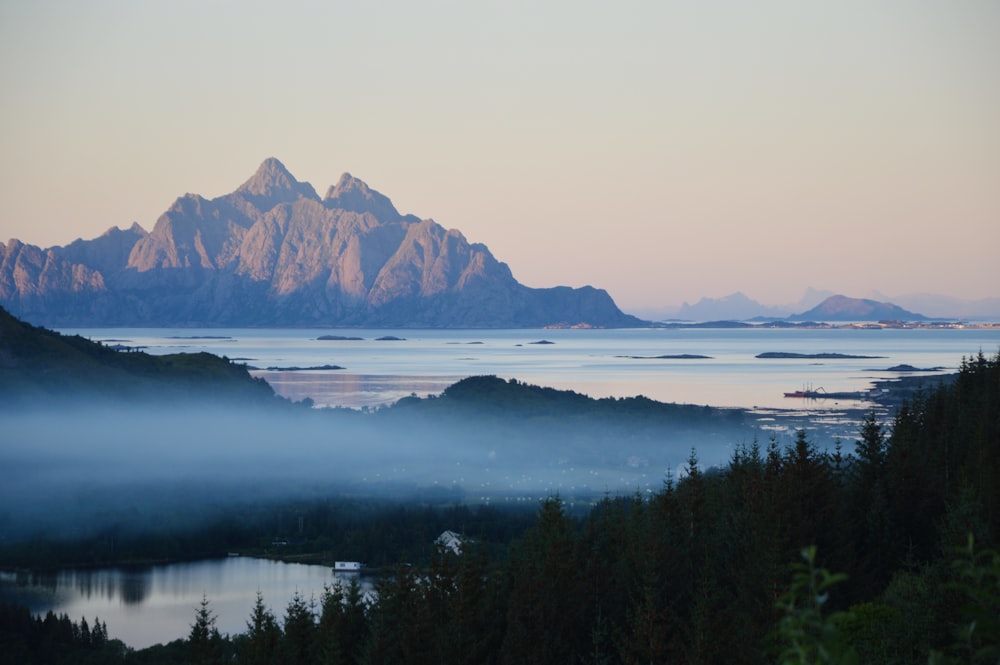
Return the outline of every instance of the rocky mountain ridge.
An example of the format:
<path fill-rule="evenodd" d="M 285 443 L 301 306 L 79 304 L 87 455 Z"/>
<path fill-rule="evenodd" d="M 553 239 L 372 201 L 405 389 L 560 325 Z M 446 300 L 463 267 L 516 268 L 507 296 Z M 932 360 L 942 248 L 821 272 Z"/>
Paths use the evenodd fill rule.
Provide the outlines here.
<path fill-rule="evenodd" d="M 621 312 L 606 292 L 592 287 L 531 289 L 516 282 L 507 265 L 497 260 L 485 245 L 469 242 L 458 230 L 447 230 L 432 220 L 399 213 L 388 198 L 347 173 L 321 199 L 310 184 L 298 182 L 277 158 L 266 159 L 254 175 L 233 192 L 210 200 L 193 193 L 179 197 L 147 233 L 138 223 L 125 230 L 114 228 L 97 238 L 44 249 L 15 240 L 0 245 L 0 303 L 18 317 L 49 326 L 168 326 L 539 327 L 553 325 L 624 327 L 640 325 L 644 322 Z"/>

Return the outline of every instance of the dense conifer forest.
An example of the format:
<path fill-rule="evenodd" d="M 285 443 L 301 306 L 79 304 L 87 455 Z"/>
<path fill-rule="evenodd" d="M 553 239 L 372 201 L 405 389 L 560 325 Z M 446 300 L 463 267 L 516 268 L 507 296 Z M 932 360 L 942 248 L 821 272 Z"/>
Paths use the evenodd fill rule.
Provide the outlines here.
<path fill-rule="evenodd" d="M 1000 557 L 995 550 L 1000 514 L 1000 356 L 965 359 L 955 380 L 904 403 L 889 423 L 866 417 L 855 444 L 821 452 L 802 431 L 791 446 L 755 441 L 740 447 L 724 469 L 701 469 L 694 449 L 682 478 L 666 478 L 661 489 L 651 495 L 609 496 L 583 515 L 571 512 L 558 495 L 543 500 L 530 523 L 509 531 L 509 541 L 469 538 L 461 554 L 438 548 L 417 565 L 396 567 L 379 579 L 376 601 L 366 602 L 357 587 L 329 589 L 319 600 L 297 597 L 285 608 L 272 608 L 260 597 L 242 635 L 221 635 L 215 630 L 210 598 L 192 612 L 192 628 L 187 638 L 135 653 L 106 635 L 115 627 L 85 628 L 64 617 L 33 618 L 17 608 L 3 607 L 0 640 L 3 662 L 256 663 L 750 663 L 997 663 L 1000 653 Z"/>

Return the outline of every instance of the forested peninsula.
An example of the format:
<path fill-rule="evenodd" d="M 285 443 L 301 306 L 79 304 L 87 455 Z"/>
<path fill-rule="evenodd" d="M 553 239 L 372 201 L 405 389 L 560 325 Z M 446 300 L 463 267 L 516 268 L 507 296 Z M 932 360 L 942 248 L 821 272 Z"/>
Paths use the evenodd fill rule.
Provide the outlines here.
<path fill-rule="evenodd" d="M 155 356 L 137 350 L 96 343 L 77 335 L 66 335 L 21 321 L 0 306 L 0 394 L 4 398 L 0 409 L 16 409 L 49 401 L 86 400 L 91 403 L 135 404 L 154 399 L 168 403 L 190 402 L 200 399 L 254 405 L 283 402 L 265 381 L 251 376 L 245 366 L 208 353 L 183 353 Z"/>

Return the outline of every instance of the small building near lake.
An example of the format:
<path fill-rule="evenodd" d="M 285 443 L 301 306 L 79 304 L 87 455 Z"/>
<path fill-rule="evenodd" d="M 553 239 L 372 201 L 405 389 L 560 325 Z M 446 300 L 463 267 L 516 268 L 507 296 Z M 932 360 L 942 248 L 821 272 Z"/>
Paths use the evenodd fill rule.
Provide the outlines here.
<path fill-rule="evenodd" d="M 349 561 L 336 561 L 334 565 L 334 572 L 354 572 L 361 573 L 363 566 L 362 562 Z"/>

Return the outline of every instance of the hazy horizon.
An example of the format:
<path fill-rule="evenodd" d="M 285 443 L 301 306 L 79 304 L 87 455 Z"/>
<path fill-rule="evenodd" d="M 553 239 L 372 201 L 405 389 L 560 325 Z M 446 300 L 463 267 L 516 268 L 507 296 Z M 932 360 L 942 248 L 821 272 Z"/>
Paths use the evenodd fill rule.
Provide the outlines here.
<path fill-rule="evenodd" d="M 769 306 L 798 302 L 807 286 L 855 297 L 932 293 L 972 300 L 999 296 L 1000 270 L 993 256 L 1000 225 L 1000 5 L 978 0 L 816 4 L 769 0 L 762 3 L 571 3 L 466 5 L 446 2 L 322 5 L 304 1 L 267 5 L 147 2 L 133 5 L 87 0 L 73 4 L 13 2 L 0 7 L 0 81 L 6 96 L 0 111 L 0 242 L 15 238 L 41 246 L 63 245 L 137 222 L 149 231 L 175 198 L 189 192 L 212 198 L 231 192 L 272 155 L 321 194 L 347 170 L 392 199 L 398 209 L 461 231 L 472 242 L 484 243 L 527 286 L 588 285 L 606 289 L 625 312 L 671 307 L 740 292 Z"/>

